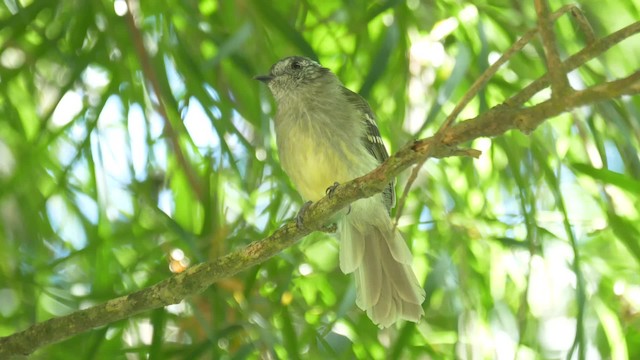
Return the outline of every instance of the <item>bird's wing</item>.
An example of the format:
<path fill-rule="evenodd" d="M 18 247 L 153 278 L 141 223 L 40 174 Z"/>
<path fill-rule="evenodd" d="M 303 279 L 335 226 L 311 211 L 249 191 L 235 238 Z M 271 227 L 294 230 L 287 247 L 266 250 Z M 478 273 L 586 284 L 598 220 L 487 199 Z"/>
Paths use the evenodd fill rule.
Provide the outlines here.
<path fill-rule="evenodd" d="M 355 106 L 358 111 L 365 126 L 366 131 L 364 136 L 360 140 L 370 154 L 380 163 L 386 160 L 389 156 L 381 137 L 379 130 L 376 123 L 375 116 L 370 107 L 364 98 L 350 90 L 343 87 L 343 92 L 349 102 Z M 383 197 L 386 205 L 389 210 L 395 205 L 395 191 L 394 189 L 395 181 L 394 179 L 383 192 Z"/>

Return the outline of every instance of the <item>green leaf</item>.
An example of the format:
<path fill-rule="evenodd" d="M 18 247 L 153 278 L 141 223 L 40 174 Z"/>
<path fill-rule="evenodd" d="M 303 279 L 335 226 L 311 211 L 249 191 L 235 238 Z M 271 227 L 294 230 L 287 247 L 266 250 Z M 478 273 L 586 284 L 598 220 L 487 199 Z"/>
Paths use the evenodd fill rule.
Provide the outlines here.
<path fill-rule="evenodd" d="M 600 169 L 581 163 L 572 163 L 570 167 L 583 174 L 590 176 L 595 180 L 601 182 L 617 186 L 632 193 L 637 193 L 640 188 L 640 181 L 629 176 L 606 169 Z"/>

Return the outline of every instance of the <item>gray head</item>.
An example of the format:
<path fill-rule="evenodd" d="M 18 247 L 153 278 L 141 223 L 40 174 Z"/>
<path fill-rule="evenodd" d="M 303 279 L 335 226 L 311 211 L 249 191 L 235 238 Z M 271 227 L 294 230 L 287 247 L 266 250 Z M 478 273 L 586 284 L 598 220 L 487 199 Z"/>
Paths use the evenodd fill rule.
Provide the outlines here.
<path fill-rule="evenodd" d="M 317 62 L 305 57 L 297 56 L 292 56 L 281 59 L 272 66 L 268 75 L 255 76 L 255 79 L 267 84 L 276 99 L 279 99 L 288 94 L 294 95 L 304 91 L 311 94 L 317 89 L 327 84 L 339 84 L 338 80 L 332 72 L 327 68 L 323 67 Z"/>

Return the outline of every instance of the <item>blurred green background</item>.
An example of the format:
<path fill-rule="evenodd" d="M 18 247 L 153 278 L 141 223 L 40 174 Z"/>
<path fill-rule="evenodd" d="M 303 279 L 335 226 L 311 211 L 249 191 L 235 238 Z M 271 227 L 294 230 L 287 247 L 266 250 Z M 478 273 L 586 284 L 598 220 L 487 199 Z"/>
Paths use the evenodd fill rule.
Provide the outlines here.
<path fill-rule="evenodd" d="M 4 0 L 0 7 L 0 336 L 6 336 L 29 326 L 151 285 L 195 263 L 210 260 L 270 234 L 295 214 L 302 201 L 278 165 L 271 122 L 274 106 L 266 87 L 252 79 L 281 57 L 298 54 L 314 57 L 336 72 L 346 86 L 366 97 L 377 114 L 381 133 L 392 152 L 413 139 L 432 135 L 472 82 L 522 34 L 537 24 L 532 1 L 263 1 L 259 0 L 213 1 Z M 174 305 L 120 321 L 39 350 L 34 357 L 50 359 L 355 359 L 640 359 L 640 157 L 640 99 L 636 96 L 580 108 L 548 121 L 529 136 L 514 131 L 494 139 L 478 139 L 467 146 L 484 151 L 480 159 L 454 158 L 427 161 L 408 197 L 399 224 L 415 255 L 414 269 L 427 292 L 424 321 L 380 331 L 354 304 L 354 284 L 337 268 L 337 243 L 329 234 L 314 234 L 272 259 Z M 503 101 L 546 72 L 540 43 L 537 39 L 505 65 L 465 110 L 461 118 L 470 118 Z M 631 74 L 640 67 L 640 38 L 636 35 L 569 75 L 572 86 L 578 89 Z M 640 1 L 584 0 L 579 4 L 599 37 L 640 20 Z M 585 46 L 585 37 L 567 15 L 554 27 L 563 59 Z M 408 173 L 399 178 L 398 193 L 402 193 Z M 544 90 L 532 103 L 548 98 Z M 552 9 L 569 2 L 553 1 Z"/>

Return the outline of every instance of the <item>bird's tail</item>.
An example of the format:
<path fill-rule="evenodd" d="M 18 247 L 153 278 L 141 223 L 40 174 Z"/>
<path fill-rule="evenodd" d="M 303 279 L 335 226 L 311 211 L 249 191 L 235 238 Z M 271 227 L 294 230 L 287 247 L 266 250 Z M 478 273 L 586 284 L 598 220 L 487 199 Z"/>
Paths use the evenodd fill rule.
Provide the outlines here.
<path fill-rule="evenodd" d="M 400 319 L 418 322 L 424 313 L 421 305 L 425 298 L 425 293 L 411 268 L 412 256 L 401 234 L 392 226 L 390 218 L 381 202 L 372 202 L 371 198 L 352 203 L 353 210 L 340 221 L 340 268 L 345 273 L 354 273 L 357 293 L 356 305 L 365 311 L 372 321 L 380 327 L 388 327 Z"/>

